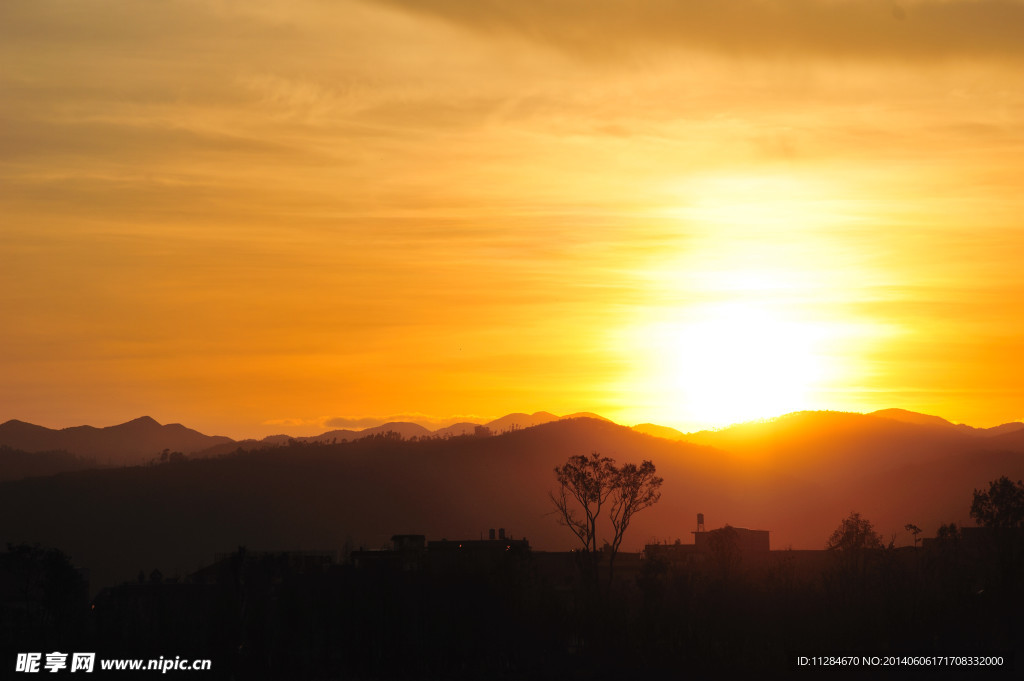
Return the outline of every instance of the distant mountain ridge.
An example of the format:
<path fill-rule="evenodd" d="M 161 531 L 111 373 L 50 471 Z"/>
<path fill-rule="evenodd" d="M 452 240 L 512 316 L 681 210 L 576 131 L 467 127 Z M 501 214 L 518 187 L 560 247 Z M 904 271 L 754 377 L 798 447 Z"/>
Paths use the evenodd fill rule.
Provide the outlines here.
<path fill-rule="evenodd" d="M 699 431 L 688 433 L 680 433 L 681 439 L 704 443 L 727 438 L 732 434 L 770 429 L 777 425 L 817 415 L 817 418 L 828 419 L 856 418 L 861 417 L 869 420 L 860 423 L 866 423 L 873 419 L 882 419 L 886 421 L 945 430 L 971 436 L 996 437 L 1024 430 L 1024 422 L 1011 422 L 988 428 L 979 428 L 963 424 L 955 424 L 941 417 L 900 409 L 893 408 L 867 413 L 831 411 L 807 411 L 793 412 L 767 419 L 734 424 L 720 429 Z M 650 430 L 668 433 L 673 430 L 651 424 L 642 424 L 634 428 L 643 432 Z"/>
<path fill-rule="evenodd" d="M 101 428 L 85 425 L 56 430 L 16 420 L 10 420 L 0 425 L 0 445 L 27 452 L 65 451 L 75 455 L 92 458 L 100 465 L 135 465 L 153 460 L 165 449 L 191 454 L 214 446 L 234 442 L 231 438 L 220 436 L 208 436 L 179 424 L 161 424 L 149 416 L 144 416 L 125 423 Z"/>
<path fill-rule="evenodd" d="M 870 412 L 867 416 L 876 416 L 913 424 L 955 427 L 957 426 L 944 418 L 897 408 L 891 408 Z"/>
<path fill-rule="evenodd" d="M 989 428 L 979 428 L 963 424 L 955 424 L 943 418 L 901 409 L 890 408 L 873 412 L 867 415 L 881 417 L 913 424 L 949 427 L 966 433 L 987 436 L 996 436 L 1024 429 L 1024 423 L 1012 422 Z"/>
<path fill-rule="evenodd" d="M 493 436 L 558 421 L 579 418 L 591 418 L 612 423 L 609 419 L 587 412 L 580 412 L 561 417 L 546 411 L 539 411 L 532 414 L 517 412 L 487 422 L 462 422 L 433 430 L 416 423 L 406 422 L 392 422 L 359 430 L 343 429 L 334 430 L 313 436 L 293 437 L 286 435 L 267 436 L 261 440 L 249 439 L 218 445 L 197 453 L 201 456 L 214 456 L 228 453 L 238 448 L 253 449 L 282 446 L 290 442 L 332 444 L 353 441 L 382 434 L 396 433 L 404 439 L 447 438 L 477 435 L 479 427 Z"/>
<path fill-rule="evenodd" d="M 0 425 L 0 445 L 24 453 L 63 452 L 90 459 L 100 466 L 145 464 L 156 460 L 163 450 L 179 451 L 187 455 L 212 456 L 228 453 L 240 448 L 249 449 L 284 446 L 292 442 L 328 444 L 352 441 L 381 434 L 396 433 L 403 439 L 456 437 L 475 434 L 478 426 L 484 426 L 494 435 L 565 419 L 588 417 L 608 421 L 602 417 L 583 412 L 562 417 L 543 411 L 531 414 L 514 413 L 483 423 L 464 422 L 433 430 L 412 422 L 391 422 L 361 430 L 341 429 L 331 430 L 314 436 L 294 437 L 286 434 L 272 435 L 259 440 L 253 439 L 236 440 L 223 436 L 210 436 L 176 423 L 163 425 L 151 417 L 144 416 L 122 424 L 99 428 L 87 425 L 53 429 L 13 419 Z"/>
<path fill-rule="evenodd" d="M 661 438 L 672 440 L 682 440 L 686 438 L 686 434 L 678 430 L 673 428 L 650 423 L 643 423 L 631 427 L 634 431 Z"/>
<path fill-rule="evenodd" d="M 147 415 L 122 424 L 106 427 L 78 426 L 56 430 L 17 420 L 10 420 L 0 425 L 0 445 L 23 452 L 65 452 L 103 466 L 144 464 L 154 461 L 164 449 L 201 457 L 223 455 L 239 449 L 257 449 L 285 446 L 291 442 L 327 444 L 340 443 L 394 432 L 403 440 L 471 436 L 483 432 L 496 435 L 566 420 L 586 418 L 613 423 L 598 415 L 583 411 L 562 417 L 544 410 L 530 414 L 517 412 L 484 423 L 464 422 L 433 430 L 414 422 L 392 422 L 360 430 L 335 429 L 314 436 L 294 437 L 284 434 L 238 441 L 222 436 L 209 436 L 176 423 L 163 425 Z M 801 437 L 810 437 L 815 428 L 845 431 L 886 430 L 885 423 L 922 428 L 945 442 L 946 436 L 991 439 L 993 447 L 1001 443 L 1013 449 L 1024 439 L 1024 423 L 1010 423 L 990 428 L 976 428 L 962 424 L 954 424 L 943 418 L 900 409 L 885 409 L 866 414 L 839 412 L 796 412 L 765 421 L 738 424 L 718 430 L 687 433 L 668 427 L 645 422 L 632 427 L 635 432 L 669 440 L 690 442 L 730 450 L 766 449 L 765 437 L 774 442 L 783 433 L 815 423 Z M 865 442 L 864 433 L 853 435 L 849 442 Z M 807 448 L 793 445 L 796 451 Z M 877 439 L 896 435 L 878 435 Z M 900 438 L 910 436 L 901 431 Z"/>

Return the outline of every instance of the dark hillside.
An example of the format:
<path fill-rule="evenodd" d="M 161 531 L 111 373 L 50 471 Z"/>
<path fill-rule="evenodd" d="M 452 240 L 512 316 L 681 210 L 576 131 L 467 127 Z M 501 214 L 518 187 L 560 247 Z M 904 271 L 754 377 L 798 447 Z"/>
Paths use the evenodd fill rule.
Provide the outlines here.
<path fill-rule="evenodd" d="M 850 442 L 869 442 L 854 428 L 804 437 L 794 428 L 798 448 L 777 437 L 766 444 L 767 463 L 752 442 L 736 453 L 644 435 L 608 422 L 582 418 L 549 423 L 492 437 L 461 437 L 410 442 L 382 435 L 339 445 L 304 443 L 213 458 L 142 467 L 86 471 L 0 484 L 0 542 L 37 542 L 67 550 L 78 564 L 93 569 L 93 587 L 135 576 L 140 568 L 184 573 L 241 544 L 253 549 L 341 549 L 346 545 L 379 548 L 395 533 L 423 533 L 432 538 L 477 538 L 489 528 L 503 527 L 540 550 L 571 549 L 574 537 L 551 516 L 552 469 L 570 456 L 598 451 L 621 462 L 651 459 L 665 480 L 661 502 L 635 517 L 623 549 L 635 551 L 651 540 L 689 540 L 696 512 L 704 512 L 709 527 L 731 525 L 770 530 L 773 547 L 820 548 L 838 522 L 852 510 L 862 511 L 886 537 L 902 533 L 903 524 L 914 522 L 931 535 L 941 522 L 968 522 L 970 494 L 999 476 L 1024 477 L 1021 451 L 979 447 L 990 439 L 941 443 L 918 426 L 889 422 L 912 430 L 900 432 L 899 446 L 857 454 Z M 812 448 L 823 441 L 836 446 Z"/>

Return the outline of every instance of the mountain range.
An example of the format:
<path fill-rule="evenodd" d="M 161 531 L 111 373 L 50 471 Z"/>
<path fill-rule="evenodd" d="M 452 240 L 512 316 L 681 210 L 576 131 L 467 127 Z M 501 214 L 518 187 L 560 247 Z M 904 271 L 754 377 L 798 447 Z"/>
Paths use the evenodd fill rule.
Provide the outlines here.
<path fill-rule="evenodd" d="M 152 418 L 145 416 L 122 424 L 101 428 L 86 425 L 55 430 L 17 420 L 10 420 L 0 425 L 0 445 L 28 452 L 39 452 L 60 450 L 79 456 L 95 459 L 97 463 L 109 465 L 138 464 L 152 459 L 165 449 L 190 453 L 234 441 L 224 436 L 208 436 L 179 424 L 162 425 Z"/>
<path fill-rule="evenodd" d="M 402 439 L 447 438 L 485 433 L 496 435 L 561 420 L 587 418 L 609 421 L 595 414 L 583 412 L 560 416 L 540 410 L 532 414 L 514 413 L 486 422 L 464 422 L 433 430 L 413 422 L 391 422 L 360 430 L 334 429 L 315 436 L 297 437 L 283 434 L 257 439 L 236 440 L 223 436 L 210 436 L 176 423 L 163 425 L 147 415 L 122 424 L 100 428 L 86 425 L 59 429 L 52 429 L 13 419 L 0 425 L 0 446 L 26 453 L 63 453 L 63 460 L 76 459 L 79 465 L 139 465 L 153 462 L 166 450 L 202 457 L 220 455 L 241 449 L 258 449 L 281 446 L 293 442 L 329 444 L 356 440 L 387 433 L 397 433 Z M 1008 443 L 1024 438 L 1024 423 L 1009 423 L 991 428 L 976 428 L 963 424 L 954 424 L 940 417 L 898 409 L 884 409 L 864 415 L 835 412 L 798 412 L 763 421 L 738 424 L 719 430 L 684 433 L 673 428 L 649 423 L 637 424 L 632 430 L 664 439 L 685 441 L 730 449 L 766 448 L 763 434 L 783 432 L 794 427 L 803 429 L 803 437 L 810 437 L 816 429 L 833 427 L 858 430 L 858 417 L 867 416 L 929 428 L 956 443 L 953 433 L 966 437 L 1006 438 Z M 0 480 L 19 476 L 12 475 L 0 465 Z"/>
<path fill-rule="evenodd" d="M 726 524 L 770 531 L 772 548 L 821 548 L 841 519 L 856 510 L 872 521 L 888 542 L 910 543 L 903 525 L 914 522 L 930 537 L 942 522 L 969 523 L 972 493 L 1002 475 L 1024 479 L 1024 423 L 989 429 L 966 428 L 907 411 L 877 413 L 799 412 L 763 422 L 686 435 L 684 440 L 669 440 L 592 417 L 559 419 L 490 436 L 338 439 L 292 439 L 279 446 L 234 449 L 228 453 L 154 465 L 92 469 L 0 482 L 0 542 L 36 542 L 60 548 L 93 572 L 95 585 L 108 584 L 134 576 L 140 568 L 184 573 L 237 546 L 274 550 L 383 546 L 395 533 L 422 533 L 431 538 L 474 538 L 500 526 L 543 550 L 568 550 L 575 539 L 555 518 L 548 494 L 555 488 L 554 468 L 572 455 L 599 452 L 621 462 L 651 460 L 664 480 L 661 502 L 635 517 L 624 548 L 637 551 L 645 542 L 689 540 L 697 512 L 705 514 L 709 530 Z M 167 427 L 148 422 L 140 424 L 153 431 Z"/>
<path fill-rule="evenodd" d="M 603 419 L 597 415 L 581 412 L 562 417 L 543 411 L 531 414 L 513 413 L 485 423 L 464 422 L 434 430 L 409 422 L 392 422 L 360 430 L 338 429 L 307 437 L 294 437 L 284 434 L 255 439 L 236 440 L 222 436 L 209 436 L 179 424 L 161 424 L 151 417 L 144 416 L 122 424 L 100 428 L 86 425 L 59 429 L 52 429 L 13 419 L 0 425 L 0 446 L 27 453 L 63 453 L 62 461 L 70 461 L 66 455 L 70 454 L 78 462 L 66 470 L 83 467 L 83 459 L 94 465 L 140 465 L 155 461 L 164 450 L 199 456 L 214 456 L 230 452 L 239 448 L 252 449 L 281 446 L 290 442 L 327 443 L 351 441 L 386 433 L 396 433 L 404 439 L 421 438 L 447 438 L 475 434 L 481 425 L 492 435 L 560 420 L 584 417 Z M 0 480 L 22 477 L 3 470 L 0 464 Z M 46 470 L 52 474 L 60 470 Z"/>

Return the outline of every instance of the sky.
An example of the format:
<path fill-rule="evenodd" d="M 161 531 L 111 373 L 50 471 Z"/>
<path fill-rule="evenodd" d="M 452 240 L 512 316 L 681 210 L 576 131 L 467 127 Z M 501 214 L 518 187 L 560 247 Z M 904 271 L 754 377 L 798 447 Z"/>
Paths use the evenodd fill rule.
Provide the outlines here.
<path fill-rule="evenodd" d="M 1011 0 L 551 0 L 538 4 L 511 0 L 6 0 L 0 7 L 0 419 L 16 418 L 51 427 L 111 425 L 144 415 L 231 437 L 316 434 L 336 424 L 412 420 L 435 426 L 520 411 L 596 412 L 623 424 L 653 422 L 689 431 L 804 409 L 866 411 L 897 406 L 983 427 L 1024 418 L 1024 40 L 1024 3 Z"/>

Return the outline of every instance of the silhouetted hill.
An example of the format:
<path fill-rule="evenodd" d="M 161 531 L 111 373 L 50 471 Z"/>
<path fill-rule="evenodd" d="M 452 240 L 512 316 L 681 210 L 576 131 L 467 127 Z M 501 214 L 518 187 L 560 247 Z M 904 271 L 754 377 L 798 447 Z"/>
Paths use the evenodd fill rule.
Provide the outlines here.
<path fill-rule="evenodd" d="M 532 414 L 518 413 L 513 413 L 486 423 L 485 425 L 493 432 L 499 434 L 512 429 L 516 429 L 527 428 L 546 423 L 557 421 L 559 417 L 548 412 L 539 411 Z"/>
<path fill-rule="evenodd" d="M 357 431 L 343 429 L 329 431 L 317 436 L 294 438 L 296 440 L 306 442 L 316 442 L 329 443 L 333 441 L 352 440 L 390 432 L 396 433 L 404 439 L 410 439 L 414 437 L 423 437 L 431 435 L 431 431 L 418 424 L 406 422 L 391 422 Z"/>
<path fill-rule="evenodd" d="M 920 425 L 926 425 L 952 427 L 958 427 L 949 421 L 940 417 L 894 408 L 872 411 L 868 416 L 875 416 Z"/>
<path fill-rule="evenodd" d="M 102 428 L 79 426 L 57 430 L 13 420 L 0 425 L 0 444 L 28 452 L 38 452 L 62 450 L 78 456 L 91 458 L 101 465 L 137 464 L 153 460 L 164 448 L 189 454 L 220 444 L 234 442 L 230 438 L 219 436 L 208 436 L 178 424 L 161 425 L 150 417 L 146 416 L 118 425 Z"/>
<path fill-rule="evenodd" d="M 613 422 L 611 420 L 597 414 L 589 412 L 578 412 L 561 417 L 562 420 L 582 418 L 588 418 L 595 419 L 608 422 Z"/>
<path fill-rule="evenodd" d="M 686 440 L 722 448 L 749 461 L 748 470 L 779 496 L 767 503 L 789 512 L 777 517 L 773 545 L 813 546 L 808 535 L 799 532 L 791 535 L 785 527 L 826 527 L 821 518 L 835 519 L 855 509 L 874 521 L 883 534 L 902 536 L 902 525 L 911 521 L 931 533 L 940 522 L 971 523 L 969 512 L 973 490 L 1004 474 L 1019 477 L 1024 473 L 1024 437 L 1017 440 L 1011 432 L 1003 438 L 985 437 L 939 423 L 909 423 L 879 416 L 837 412 L 798 412 L 764 422 L 738 425 L 722 430 L 688 434 Z"/>
<path fill-rule="evenodd" d="M 643 423 L 631 427 L 634 431 L 654 436 L 672 440 L 679 440 L 683 439 L 687 436 L 680 431 L 672 428 L 649 423 Z"/>
<path fill-rule="evenodd" d="M 1024 428 L 1020 429 L 1016 429 L 997 435 L 987 438 L 985 445 L 990 448 L 1008 449 L 1013 450 L 1024 449 Z"/>
<path fill-rule="evenodd" d="M 514 430 L 528 428 L 551 422 L 576 418 L 591 418 L 607 421 L 604 417 L 583 412 L 561 417 L 551 413 L 542 411 L 531 414 L 512 413 L 486 423 L 462 422 L 434 430 L 430 430 L 419 424 L 407 422 L 393 422 L 360 430 L 342 429 L 328 431 L 319 435 L 302 437 L 283 435 L 270 436 L 259 440 L 250 439 L 219 444 L 197 453 L 201 457 L 216 456 L 233 452 L 239 448 L 250 450 L 287 445 L 289 441 L 330 443 L 356 440 L 384 433 L 396 433 L 404 439 L 421 438 L 447 438 L 475 434 L 477 425 L 483 425 L 496 435 Z M 664 430 L 678 432 L 671 429 Z"/>
<path fill-rule="evenodd" d="M 14 447 L 24 450 L 35 445 L 35 443 L 49 437 L 52 438 L 52 434 L 56 432 L 44 427 L 14 419 L 12 419 L 0 425 L 0 444 Z"/>
<path fill-rule="evenodd" d="M 29 541 L 59 547 L 92 570 L 94 587 L 159 567 L 166 575 L 191 571 L 218 553 L 242 544 L 254 549 L 340 549 L 347 541 L 370 548 L 382 547 L 394 533 L 423 533 L 433 538 L 476 538 L 492 527 L 503 527 L 540 549 L 564 550 L 575 546 L 570 532 L 556 522 L 548 495 L 554 488 L 554 469 L 571 455 L 598 452 L 622 461 L 652 460 L 665 480 L 661 502 L 635 517 L 623 550 L 636 550 L 651 540 L 688 539 L 697 512 L 704 512 L 709 529 L 728 524 L 770 530 L 772 547 L 820 548 L 841 519 L 857 509 L 888 539 L 911 521 L 931 535 L 941 522 L 968 522 L 971 493 L 1001 475 L 1024 479 L 1024 443 L 986 438 L 858 414 L 802 413 L 774 421 L 702 435 L 722 448 L 656 438 L 606 421 L 583 418 L 556 421 L 495 436 L 403 441 L 378 435 L 339 445 L 293 442 L 289 446 L 163 465 L 87 471 L 0 484 L 0 543 Z"/>
<path fill-rule="evenodd" d="M 546 412 L 537 412 L 533 414 L 513 413 L 486 423 L 462 422 L 431 431 L 422 425 L 408 422 L 392 422 L 359 430 L 344 429 L 330 430 L 319 435 L 304 437 L 294 437 L 286 435 L 269 436 L 260 440 L 250 439 L 219 444 L 197 453 L 202 457 L 217 456 L 233 452 L 239 448 L 250 450 L 287 445 L 290 441 L 330 443 L 356 440 L 389 432 L 398 433 L 403 439 L 435 437 L 441 439 L 474 434 L 477 425 L 484 425 L 495 435 L 515 429 L 529 428 L 541 424 L 559 420 L 559 416 Z"/>
<path fill-rule="evenodd" d="M 973 436 L 947 424 L 920 424 L 867 414 L 822 411 L 812 412 L 791 413 L 771 420 L 740 424 L 716 431 L 703 431 L 685 435 L 686 441 L 722 448 L 747 457 L 751 465 L 766 470 L 781 467 L 815 471 L 822 467 L 829 468 L 840 462 L 856 462 L 843 476 L 860 475 L 862 471 L 878 471 L 916 461 L 927 460 L 973 446 L 978 442 Z"/>
<path fill-rule="evenodd" d="M 990 436 L 997 436 L 1011 433 L 1024 431 L 1024 423 L 1018 422 L 1012 422 L 985 429 L 982 429 L 983 434 Z"/>
<path fill-rule="evenodd" d="M 894 419 L 887 415 L 821 411 L 792 413 L 771 420 L 736 425 L 717 431 L 705 431 L 685 435 L 685 441 L 717 447 L 747 458 L 750 466 L 762 473 L 798 470 L 804 475 L 823 481 L 849 481 L 867 476 L 880 475 L 890 470 L 910 465 L 926 466 L 954 455 L 977 451 L 1024 451 L 1024 430 L 1010 431 L 1002 435 L 988 436 L 986 430 L 957 426 L 936 417 Z"/>
<path fill-rule="evenodd" d="M 993 436 L 1024 429 L 1024 423 L 1017 422 L 1004 424 L 990 428 L 978 428 L 963 424 L 955 424 L 943 418 L 900 409 L 887 409 L 875 411 L 868 415 L 877 416 L 919 425 L 941 426 L 955 429 L 968 434 L 984 436 Z"/>
<path fill-rule="evenodd" d="M 474 435 L 479 424 L 470 422 L 461 422 L 433 431 L 432 436 L 441 438 Z"/>
<path fill-rule="evenodd" d="M 403 439 L 419 438 L 432 436 L 432 432 L 419 424 L 402 422 L 392 422 L 386 424 L 361 430 L 339 429 L 326 432 L 316 436 L 300 437 L 293 437 L 286 435 L 275 435 L 266 437 L 260 440 L 250 439 L 222 443 L 195 453 L 197 458 L 206 458 L 220 456 L 233 453 L 239 450 L 253 451 L 287 446 L 291 443 L 309 443 L 328 444 L 349 442 L 386 433 L 396 433 Z"/>

